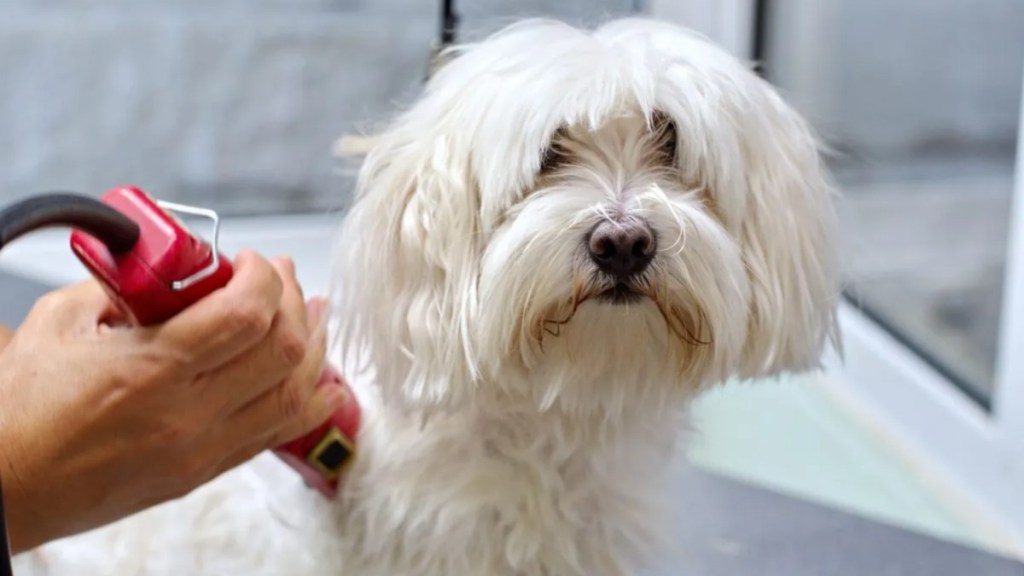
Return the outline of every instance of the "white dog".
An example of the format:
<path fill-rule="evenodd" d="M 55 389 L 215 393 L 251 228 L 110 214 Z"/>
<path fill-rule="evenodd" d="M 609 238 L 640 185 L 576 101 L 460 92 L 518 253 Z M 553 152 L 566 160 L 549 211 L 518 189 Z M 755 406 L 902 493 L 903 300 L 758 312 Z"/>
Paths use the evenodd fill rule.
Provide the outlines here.
<path fill-rule="evenodd" d="M 356 389 L 364 412 L 358 453 L 338 500 L 329 504 L 271 456 L 262 456 L 187 496 L 113 525 L 51 544 L 19 558 L 18 574 L 103 575 L 514 576 L 634 575 L 660 553 L 672 460 L 685 427 L 688 404 L 698 392 L 725 380 L 815 369 L 826 345 L 837 344 L 833 193 L 814 137 L 801 117 L 765 82 L 727 53 L 686 29 L 644 19 L 624 19 L 588 31 L 549 21 L 524 21 L 463 50 L 432 78 L 424 94 L 375 138 L 361 170 L 357 197 L 344 222 L 337 251 L 335 358 Z"/>

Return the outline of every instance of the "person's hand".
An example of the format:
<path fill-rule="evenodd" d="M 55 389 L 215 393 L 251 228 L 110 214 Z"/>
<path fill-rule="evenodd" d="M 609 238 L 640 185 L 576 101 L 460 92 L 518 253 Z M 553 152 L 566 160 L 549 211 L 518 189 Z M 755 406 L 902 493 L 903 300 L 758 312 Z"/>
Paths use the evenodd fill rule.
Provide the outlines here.
<path fill-rule="evenodd" d="M 98 284 L 90 281 L 52 292 L 40 299 L 0 353 L 0 467 L 12 546 L 16 552 L 109 523 L 148 507 L 181 496 L 257 454 L 306 433 L 327 419 L 343 399 L 339 386 L 316 386 L 325 358 L 322 299 L 306 304 L 289 260 L 269 262 L 250 252 L 239 255 L 231 282 L 158 327 L 123 327 L 120 316 Z"/>

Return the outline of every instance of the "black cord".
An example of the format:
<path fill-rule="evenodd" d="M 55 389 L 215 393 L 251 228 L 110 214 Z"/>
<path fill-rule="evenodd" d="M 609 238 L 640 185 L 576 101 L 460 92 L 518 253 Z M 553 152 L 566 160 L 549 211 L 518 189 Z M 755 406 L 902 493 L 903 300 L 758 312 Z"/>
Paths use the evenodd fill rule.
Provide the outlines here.
<path fill-rule="evenodd" d="M 55 226 L 67 226 L 81 230 L 99 239 L 115 254 L 129 251 L 139 238 L 140 229 L 138 224 L 113 208 L 96 199 L 84 195 L 62 192 L 54 192 L 35 196 L 17 202 L 0 211 L 0 250 L 18 237 L 41 228 Z"/>
<path fill-rule="evenodd" d="M 13 572 L 12 557 L 10 548 L 9 537 L 6 525 L 3 497 L 2 482 L 0 480 L 0 576 L 13 576 Z"/>

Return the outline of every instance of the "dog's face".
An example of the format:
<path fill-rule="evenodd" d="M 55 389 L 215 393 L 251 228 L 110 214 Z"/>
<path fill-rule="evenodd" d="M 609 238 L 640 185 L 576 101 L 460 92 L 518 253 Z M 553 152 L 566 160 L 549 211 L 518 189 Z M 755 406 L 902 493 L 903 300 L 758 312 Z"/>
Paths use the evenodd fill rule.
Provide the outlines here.
<path fill-rule="evenodd" d="M 347 217 L 339 250 L 341 342 L 351 350 L 365 350 L 385 389 L 408 401 L 440 402 L 464 398 L 483 387 L 531 396 L 547 406 L 559 401 L 572 409 L 622 403 L 625 395 L 696 389 L 734 376 L 751 377 L 814 367 L 829 337 L 835 335 L 834 219 L 829 188 L 813 137 L 801 119 L 759 78 L 719 49 L 679 28 L 644 20 L 622 20 L 589 33 L 546 21 L 517 25 L 461 53 L 432 79 L 425 95 L 378 137 L 363 166 L 358 197 Z"/>

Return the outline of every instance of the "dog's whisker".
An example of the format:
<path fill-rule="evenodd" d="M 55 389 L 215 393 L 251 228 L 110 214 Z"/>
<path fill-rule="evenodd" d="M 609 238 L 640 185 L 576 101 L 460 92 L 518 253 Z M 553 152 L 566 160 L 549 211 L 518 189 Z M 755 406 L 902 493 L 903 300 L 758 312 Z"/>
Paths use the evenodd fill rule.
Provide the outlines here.
<path fill-rule="evenodd" d="M 543 321 L 545 326 L 550 325 L 555 326 L 556 333 L 547 332 L 557 337 L 560 333 L 560 328 L 571 321 L 581 304 L 591 297 L 586 287 L 585 283 L 577 279 L 574 283 L 573 293 L 570 300 L 570 310 L 568 316 L 560 320 L 547 319 Z"/>

